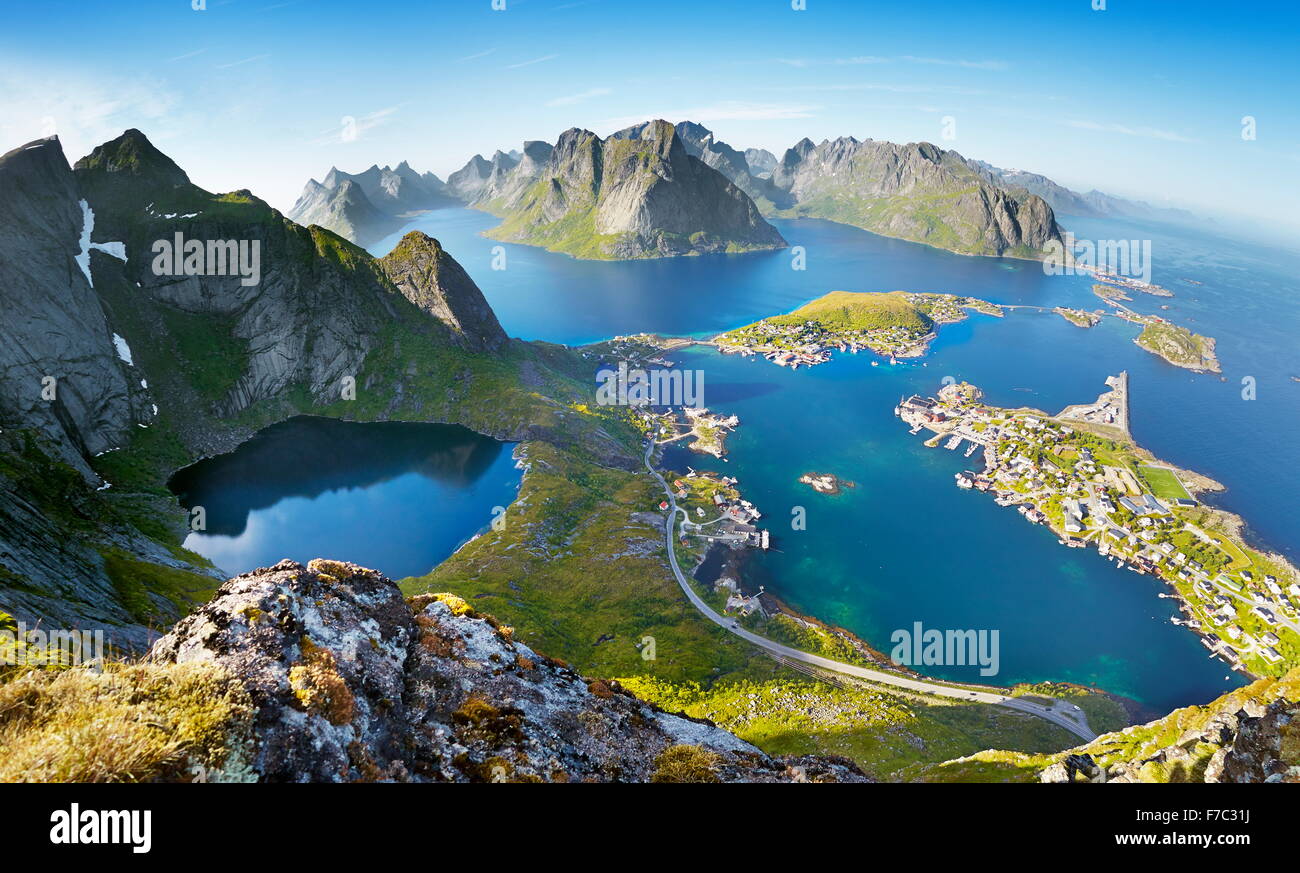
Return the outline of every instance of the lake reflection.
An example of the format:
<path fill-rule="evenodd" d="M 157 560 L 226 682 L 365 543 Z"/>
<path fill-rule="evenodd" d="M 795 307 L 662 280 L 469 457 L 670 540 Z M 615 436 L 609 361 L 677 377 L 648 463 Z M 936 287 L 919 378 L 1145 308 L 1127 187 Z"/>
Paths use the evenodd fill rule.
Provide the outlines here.
<path fill-rule="evenodd" d="M 505 444 L 458 426 L 396 422 L 356 423 L 313 417 L 297 417 L 265 429 L 231 453 L 204 460 L 177 472 L 168 483 L 186 509 L 204 507 L 206 530 L 189 534 L 184 545 L 210 559 L 229 574 L 244 572 L 289 557 L 302 562 L 317 557 L 343 559 L 378 569 L 394 578 L 425 573 L 491 522 L 494 508 L 507 506 L 515 497 L 521 477 Z"/>

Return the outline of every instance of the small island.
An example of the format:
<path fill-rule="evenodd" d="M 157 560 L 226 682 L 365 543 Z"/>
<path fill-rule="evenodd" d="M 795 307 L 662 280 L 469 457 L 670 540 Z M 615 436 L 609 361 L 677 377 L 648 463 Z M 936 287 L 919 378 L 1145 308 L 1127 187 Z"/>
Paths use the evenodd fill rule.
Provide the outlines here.
<path fill-rule="evenodd" d="M 994 303 L 960 295 L 932 293 L 833 291 L 785 315 L 774 316 L 717 336 L 712 343 L 723 353 L 758 354 L 783 367 L 811 366 L 829 361 L 833 350 L 855 353 L 865 349 L 892 360 L 923 356 L 939 325 L 965 320 L 968 310 L 1002 318 L 1003 310 Z"/>
<path fill-rule="evenodd" d="M 1144 329 L 1134 341 L 1140 347 L 1159 356 L 1171 364 L 1198 372 L 1220 373 L 1221 369 L 1215 353 L 1215 340 L 1192 332 L 1186 328 L 1172 324 L 1155 316 L 1150 316 L 1145 319 Z"/>
<path fill-rule="evenodd" d="M 1062 307 L 1056 307 L 1051 311 L 1060 315 L 1072 324 L 1082 328 L 1092 328 L 1101 321 L 1101 312 L 1090 312 L 1085 310 Z"/>
<path fill-rule="evenodd" d="M 1091 288 L 1092 292 L 1099 297 L 1108 301 L 1131 301 L 1132 299 L 1123 289 L 1111 285 L 1099 283 L 1094 283 Z"/>
<path fill-rule="evenodd" d="M 1174 297 L 1173 292 L 1158 285 L 1138 279 L 1119 275 L 1112 272 L 1096 271 L 1093 275 L 1099 282 L 1121 287 L 1158 297 Z"/>
<path fill-rule="evenodd" d="M 841 493 L 843 489 L 856 487 L 856 482 L 840 479 L 833 474 L 827 473 L 810 472 L 802 475 L 798 481 L 809 486 L 819 493 L 833 496 Z"/>

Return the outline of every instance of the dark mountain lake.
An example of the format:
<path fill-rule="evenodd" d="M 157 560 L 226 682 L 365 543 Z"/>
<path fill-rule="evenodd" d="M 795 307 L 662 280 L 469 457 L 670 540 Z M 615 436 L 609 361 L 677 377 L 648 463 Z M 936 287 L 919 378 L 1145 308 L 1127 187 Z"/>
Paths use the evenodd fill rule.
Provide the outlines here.
<path fill-rule="evenodd" d="M 176 472 L 168 484 L 185 508 L 204 507 L 207 530 L 190 533 L 183 545 L 207 557 L 228 574 L 237 574 L 287 558 L 304 562 L 315 557 L 346 560 L 379 570 L 394 578 L 426 573 L 491 523 L 494 514 L 515 499 L 522 474 L 512 457 L 512 446 L 457 426 L 398 422 L 358 423 L 303 416 L 268 427 L 230 453 L 207 459 Z"/>

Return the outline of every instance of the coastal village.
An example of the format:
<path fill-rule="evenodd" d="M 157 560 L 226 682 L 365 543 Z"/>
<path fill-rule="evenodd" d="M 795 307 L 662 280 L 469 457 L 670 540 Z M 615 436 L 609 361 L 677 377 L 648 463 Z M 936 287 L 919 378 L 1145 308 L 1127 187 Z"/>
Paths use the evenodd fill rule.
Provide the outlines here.
<path fill-rule="evenodd" d="M 671 482 L 677 506 L 687 514 L 679 529 L 679 545 L 738 550 L 752 548 L 765 550 L 771 547 L 770 532 L 755 525 L 763 514 L 749 501 L 741 496 L 736 478 L 688 467 L 687 472 Z M 635 412 L 642 428 L 660 447 L 688 437 L 693 438 L 687 447 L 695 452 L 721 458 L 725 451 L 723 439 L 740 424 L 736 415 L 724 416 L 710 414 L 708 410 L 687 408 L 678 413 L 671 409 L 640 409 Z M 725 596 L 725 611 L 747 616 L 763 610 L 759 595 L 745 595 L 734 578 L 721 574 L 714 583 L 717 593 Z M 661 512 L 670 510 L 670 504 L 665 499 L 657 505 Z"/>
<path fill-rule="evenodd" d="M 834 292 L 788 315 L 769 318 L 715 337 L 713 343 L 723 354 L 760 355 L 775 364 L 796 369 L 828 362 L 834 351 L 853 353 L 868 351 L 889 358 L 891 365 L 901 359 L 920 357 L 935 337 L 937 325 L 953 323 L 966 319 L 968 309 L 999 317 L 1004 313 L 997 305 L 979 299 L 951 294 L 894 292 L 887 294 Z M 864 312 L 866 300 L 888 304 Z M 841 310 L 836 308 L 836 294 L 848 301 Z"/>
<path fill-rule="evenodd" d="M 1128 435 L 1128 376 L 1122 373 L 1107 380 L 1109 389 L 1092 404 L 1072 406 L 1055 417 L 1033 410 L 1007 410 L 984 404 L 979 388 L 965 383 L 946 385 L 937 396 L 901 398 L 895 413 L 916 433 L 933 432 L 926 444 L 958 451 L 966 443 L 965 456 L 983 451 L 984 470 L 956 473 L 957 487 L 990 493 L 998 505 L 1015 508 L 1027 521 L 1048 526 L 1066 547 L 1094 547 L 1118 567 L 1159 579 L 1171 587 L 1183 616 L 1172 620 L 1199 633 L 1205 647 L 1236 670 L 1253 675 L 1278 675 L 1300 662 L 1300 576 L 1283 559 L 1253 551 L 1226 524 L 1227 514 L 1202 505 L 1193 495 L 1198 477 L 1159 463 L 1132 443 Z"/>

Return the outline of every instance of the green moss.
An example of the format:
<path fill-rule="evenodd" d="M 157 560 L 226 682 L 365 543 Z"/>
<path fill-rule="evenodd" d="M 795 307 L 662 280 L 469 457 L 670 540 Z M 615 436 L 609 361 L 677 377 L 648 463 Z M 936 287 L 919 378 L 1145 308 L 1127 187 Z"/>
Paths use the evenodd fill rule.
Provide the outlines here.
<path fill-rule="evenodd" d="M 26 671 L 0 683 L 0 782 L 111 782 L 251 780 L 245 755 L 250 743 L 254 707 L 242 685 L 212 663 L 183 664 L 125 664 L 109 661 L 101 675 L 84 669 Z"/>
<path fill-rule="evenodd" d="M 220 583 L 212 578 L 183 570 L 140 560 L 115 548 L 100 548 L 106 572 L 120 601 L 136 621 L 146 625 L 169 621 L 168 617 L 160 614 L 153 596 L 157 595 L 169 601 L 183 614 L 211 597 Z"/>
<path fill-rule="evenodd" d="M 175 364 L 181 368 L 190 384 L 201 397 L 213 404 L 223 401 L 249 368 L 249 344 L 247 340 L 234 336 L 234 329 L 238 317 L 191 313 L 172 307 L 160 304 L 155 309 L 161 316 L 178 354 Z"/>
<path fill-rule="evenodd" d="M 698 746 L 679 744 L 664 749 L 656 758 L 650 782 L 658 783 L 716 783 L 720 781 L 716 771 L 718 756 L 713 752 Z"/>

